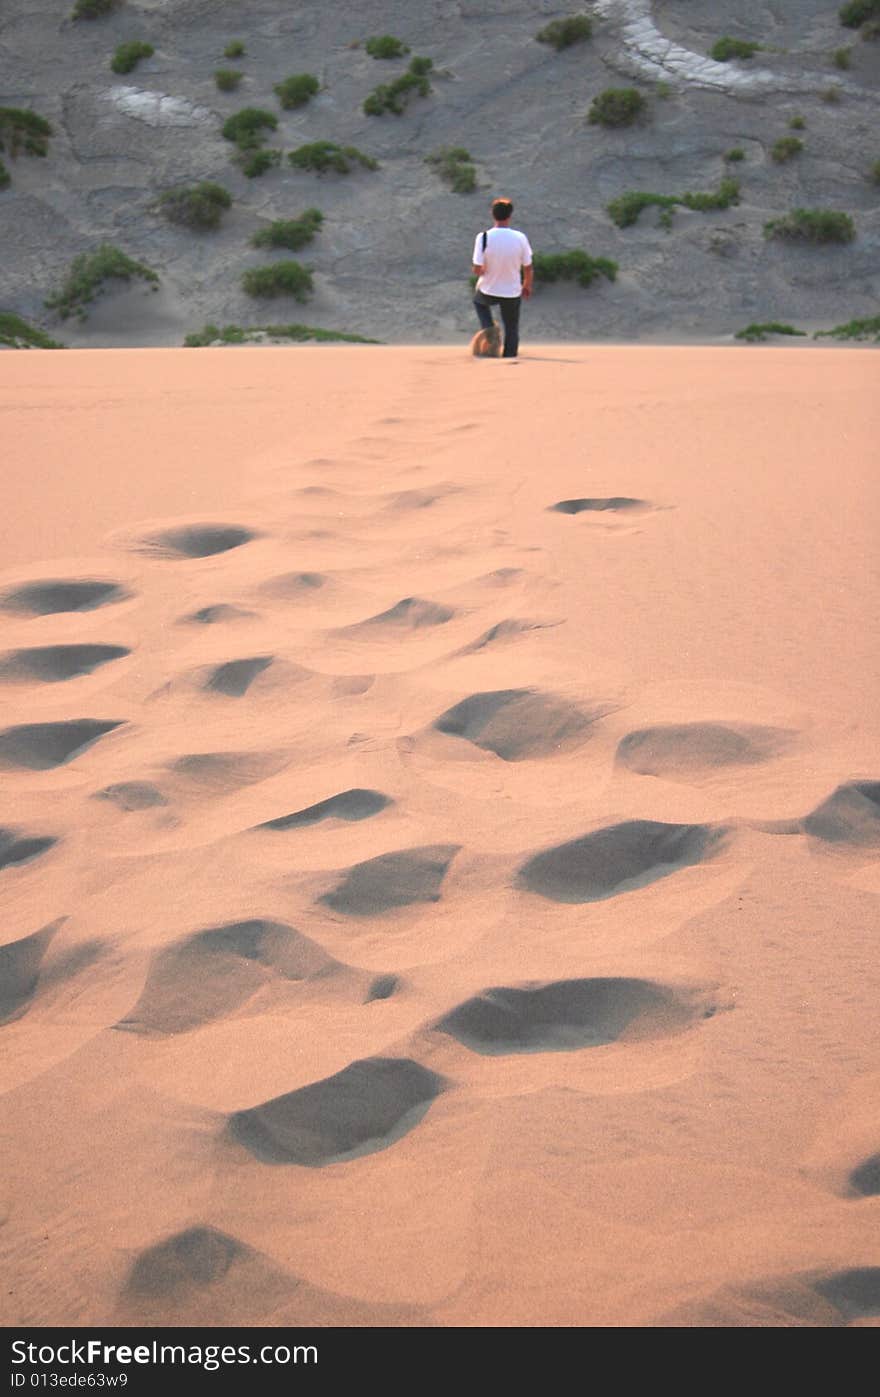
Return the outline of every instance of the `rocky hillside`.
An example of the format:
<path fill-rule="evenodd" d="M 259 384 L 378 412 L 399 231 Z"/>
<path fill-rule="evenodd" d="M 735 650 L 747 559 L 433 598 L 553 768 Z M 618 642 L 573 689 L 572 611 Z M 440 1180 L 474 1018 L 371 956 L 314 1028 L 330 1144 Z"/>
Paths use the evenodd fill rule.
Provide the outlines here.
<path fill-rule="evenodd" d="M 525 336 L 534 340 L 725 340 L 751 322 L 784 322 L 809 332 L 877 314 L 880 289 L 880 3 L 853 0 L 862 27 L 845 26 L 834 0 L 732 0 L 723 8 L 701 0 L 609 0 L 568 8 L 538 0 L 130 0 L 18 0 L 0 13 L 0 209 L 0 306 L 70 345 L 178 344 L 207 323 L 247 327 L 296 322 L 396 343 L 462 341 L 476 326 L 467 287 L 471 249 L 495 192 L 515 199 L 516 219 L 542 257 L 579 250 L 602 262 L 589 285 L 547 279 L 555 263 L 539 267 L 539 290 L 525 313 Z M 64 286 L 74 259 L 94 253 L 108 243 L 157 277 L 112 278 L 96 288 Z M 309 269 L 298 294 L 252 295 L 243 284 L 245 273 L 291 259 Z M 829 226 L 846 241 L 810 241 L 821 219 L 794 236 L 767 236 L 766 226 L 800 208 L 845 214 Z M 289 154 L 319 141 L 357 150 L 347 173 L 298 167 Z M 250 107 L 273 119 L 236 144 L 222 135 L 227 119 Z M 577 13 L 588 18 L 566 47 L 536 38 L 549 24 Z M 386 34 L 401 41 L 398 57 L 375 57 L 365 41 Z M 759 47 L 739 57 L 709 56 L 722 37 Z M 179 193 L 205 181 L 226 191 L 191 204 Z M 429 158 L 452 148 L 463 152 L 447 171 Z M 607 89 L 631 90 L 635 97 L 601 100 Z"/>

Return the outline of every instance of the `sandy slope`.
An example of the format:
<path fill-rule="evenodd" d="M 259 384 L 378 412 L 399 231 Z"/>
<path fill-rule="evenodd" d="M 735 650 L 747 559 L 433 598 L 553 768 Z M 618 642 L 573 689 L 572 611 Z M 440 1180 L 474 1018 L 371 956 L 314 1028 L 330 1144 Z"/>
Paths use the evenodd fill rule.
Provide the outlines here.
<path fill-rule="evenodd" d="M 527 351 L 515 367 L 440 348 L 79 352 L 6 356 L 0 397 L 8 454 L 0 609 L 0 826 L 4 1322 L 13 1323 L 780 1325 L 874 1324 L 880 1311 L 877 933 L 880 835 L 877 687 L 877 353 L 605 348 L 558 346 Z"/>

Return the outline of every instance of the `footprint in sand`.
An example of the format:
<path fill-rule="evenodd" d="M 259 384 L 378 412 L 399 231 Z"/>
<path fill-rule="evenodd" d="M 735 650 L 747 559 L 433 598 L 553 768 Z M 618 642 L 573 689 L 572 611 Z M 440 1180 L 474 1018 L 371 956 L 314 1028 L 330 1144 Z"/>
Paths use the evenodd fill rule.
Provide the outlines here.
<path fill-rule="evenodd" d="M 291 758 L 283 751 L 229 751 L 190 753 L 179 756 L 168 763 L 167 769 L 174 777 L 183 778 L 184 794 L 187 788 L 200 794 L 223 794 L 271 777 L 285 768 Z"/>
<path fill-rule="evenodd" d="M 185 526 L 164 530 L 141 540 L 140 547 L 145 548 L 157 556 L 184 559 L 199 559 L 230 551 L 247 543 L 258 536 L 255 532 L 242 526 L 205 524 Z"/>
<path fill-rule="evenodd" d="M 167 798 L 153 783 L 133 780 L 113 784 L 93 793 L 93 798 L 110 802 L 124 812 L 135 812 L 170 804 Z"/>
<path fill-rule="evenodd" d="M 442 882 L 453 859 L 460 849 L 461 845 L 433 845 L 407 849 L 385 854 L 354 865 L 345 874 L 335 888 L 321 897 L 319 902 L 344 915 L 355 917 L 369 917 L 417 903 L 433 903 L 439 901 Z"/>
<path fill-rule="evenodd" d="M 577 498 L 562 500 L 548 507 L 548 512 L 557 512 L 572 515 L 587 512 L 593 513 L 616 512 L 633 512 L 651 509 L 650 502 L 636 498 L 626 497 L 607 497 L 605 498 Z"/>
<path fill-rule="evenodd" d="M 213 669 L 205 683 L 204 688 L 209 691 L 236 698 L 244 696 L 256 678 L 272 665 L 274 658 L 273 654 L 239 659 L 223 663 Z"/>
<path fill-rule="evenodd" d="M 586 711 L 556 696 L 533 689 L 507 689 L 473 694 L 447 710 L 434 721 L 433 728 L 440 733 L 462 738 L 480 749 L 494 753 L 504 761 L 515 762 L 550 756 L 574 749 L 589 740 L 595 721 L 609 710 L 599 707 Z"/>
<path fill-rule="evenodd" d="M 228 1126 L 229 1134 L 262 1163 L 320 1167 L 383 1150 L 414 1128 L 446 1085 L 446 1080 L 410 1059 L 374 1057 L 354 1062 L 335 1075 L 230 1116 Z"/>
<path fill-rule="evenodd" d="M 357 638 L 373 638 L 377 632 L 384 630 L 391 633 L 397 632 L 404 633 L 442 625 L 451 620 L 457 614 L 453 608 L 416 597 L 406 597 L 385 611 L 348 626 L 338 628 L 332 633 Z"/>
<path fill-rule="evenodd" d="M 87 611 L 127 599 L 131 596 L 120 583 L 90 579 L 62 580 L 52 579 L 24 584 L 4 594 L 0 604 L 4 610 L 34 615 L 44 615 L 68 612 Z"/>
<path fill-rule="evenodd" d="M 633 731 L 625 736 L 618 745 L 615 758 L 616 764 L 639 774 L 658 776 L 668 780 L 688 782 L 710 776 L 717 769 L 729 766 L 755 765 L 772 759 L 789 750 L 798 736 L 791 730 L 756 725 L 709 722 L 659 725 Z"/>
<path fill-rule="evenodd" d="M 19 1016 L 28 1005 L 36 991 L 43 959 L 53 939 L 66 919 L 61 918 L 36 932 L 0 947 L 0 1023 L 8 1021 Z"/>
<path fill-rule="evenodd" d="M 803 830 L 814 838 L 830 844 L 846 844 L 862 847 L 875 847 L 880 845 L 880 781 L 859 781 L 842 784 L 823 802 L 801 822 Z"/>
<path fill-rule="evenodd" d="M 220 603 L 206 606 L 179 619 L 179 624 L 190 624 L 209 625 L 229 622 L 251 618 L 255 613 L 233 605 Z"/>
<path fill-rule="evenodd" d="M 125 657 L 131 653 L 127 647 L 105 644 L 54 645 L 22 649 L 0 656 L 0 679 L 12 681 L 36 680 L 44 683 L 60 682 L 91 673 L 101 666 L 113 660 Z"/>
<path fill-rule="evenodd" d="M 560 903 L 583 903 L 601 900 L 648 885 L 683 868 L 703 862 L 721 849 L 726 832 L 725 827 L 702 824 L 670 824 L 652 821 L 634 820 L 607 827 L 536 854 L 520 867 L 517 881 L 521 888 Z"/>
<path fill-rule="evenodd" d="M 847 1180 L 852 1193 L 863 1197 L 880 1195 L 880 1151 L 863 1161 L 851 1171 Z"/>
<path fill-rule="evenodd" d="M 328 819 L 334 819 L 352 822 L 364 820 L 393 804 L 393 800 L 382 793 L 371 789 L 353 788 L 334 795 L 301 810 L 261 823 L 253 828 L 261 830 L 285 831 L 307 827 Z"/>
<path fill-rule="evenodd" d="M 880 1267 L 862 1267 L 842 1270 L 819 1275 L 783 1277 L 742 1290 L 724 1289 L 705 1299 L 692 1302 L 661 1318 L 658 1323 L 665 1327 L 715 1327 L 720 1328 L 845 1327 L 854 1321 L 880 1314 Z"/>
<path fill-rule="evenodd" d="M 40 770 L 55 768 L 72 760 L 107 734 L 123 725 L 122 721 L 82 719 L 58 722 L 22 725 L 0 731 L 0 767 Z"/>
<path fill-rule="evenodd" d="M 0 827 L 0 870 L 29 862 L 44 853 L 58 842 L 57 836 L 34 836 L 22 835 L 16 828 Z"/>

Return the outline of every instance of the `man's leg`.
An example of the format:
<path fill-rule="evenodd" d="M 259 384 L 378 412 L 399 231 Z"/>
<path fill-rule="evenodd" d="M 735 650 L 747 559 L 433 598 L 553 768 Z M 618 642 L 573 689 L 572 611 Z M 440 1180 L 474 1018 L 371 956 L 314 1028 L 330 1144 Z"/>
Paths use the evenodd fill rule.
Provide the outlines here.
<path fill-rule="evenodd" d="M 504 329 L 504 341 L 503 358 L 514 358 L 518 356 L 519 338 L 519 326 L 521 302 L 520 296 L 512 298 L 499 298 L 499 302 Z"/>
<path fill-rule="evenodd" d="M 482 293 L 477 292 L 473 301 L 482 329 L 491 329 L 494 323 L 490 304 L 486 299 L 482 297 Z"/>

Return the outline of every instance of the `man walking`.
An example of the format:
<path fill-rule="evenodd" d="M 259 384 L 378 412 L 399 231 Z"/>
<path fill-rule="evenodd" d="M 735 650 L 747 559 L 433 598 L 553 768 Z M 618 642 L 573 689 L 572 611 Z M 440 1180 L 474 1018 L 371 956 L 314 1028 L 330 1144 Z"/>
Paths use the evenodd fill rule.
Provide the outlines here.
<path fill-rule="evenodd" d="M 491 329 L 494 324 L 491 307 L 498 304 L 504 328 L 503 358 L 516 359 L 518 353 L 521 300 L 531 297 L 533 285 L 532 250 L 525 234 L 510 227 L 514 204 L 509 199 L 498 197 L 492 201 L 493 228 L 477 235 L 474 250 L 472 271 L 478 278 L 474 299 L 474 304 L 482 329 Z"/>

